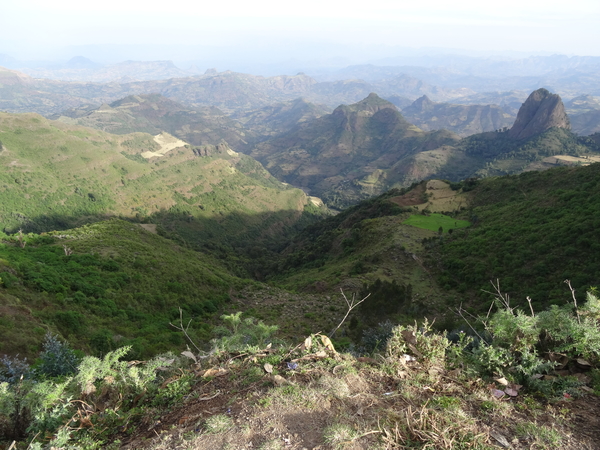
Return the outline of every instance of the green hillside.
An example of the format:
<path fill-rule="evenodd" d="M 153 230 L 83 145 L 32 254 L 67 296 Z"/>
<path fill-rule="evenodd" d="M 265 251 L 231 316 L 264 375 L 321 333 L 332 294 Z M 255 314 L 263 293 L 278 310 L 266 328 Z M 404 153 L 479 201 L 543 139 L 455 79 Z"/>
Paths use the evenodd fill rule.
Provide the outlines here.
<path fill-rule="evenodd" d="M 320 213 L 303 192 L 283 184 L 270 175 L 260 164 L 248 156 L 234 152 L 225 144 L 196 148 L 167 135 L 156 137 L 142 133 L 119 136 L 91 129 L 48 120 L 34 114 L 15 115 L 0 114 L 1 143 L 0 165 L 5 168 L 0 174 L 0 229 L 12 234 L 20 229 L 37 232 L 68 228 L 112 216 L 159 224 L 162 231 L 175 233 L 193 246 L 247 245 L 250 239 L 275 239 L 300 220 Z"/>
<path fill-rule="evenodd" d="M 597 232 L 600 226 L 600 164 L 593 164 L 582 168 L 559 168 L 541 172 L 527 172 L 520 175 L 480 180 L 472 193 L 472 202 L 468 214 L 474 225 L 470 228 L 456 231 L 437 247 L 434 259 L 440 259 L 442 271 L 440 282 L 448 289 L 456 288 L 481 298 L 480 289 L 490 290 L 490 280 L 500 279 L 502 289 L 511 295 L 515 305 L 527 305 L 525 297 L 530 296 L 535 306 L 540 308 L 552 303 L 563 304 L 567 288 L 562 281 L 569 279 L 581 297 L 587 288 L 600 284 L 600 266 L 598 237 Z"/>
<path fill-rule="evenodd" d="M 168 135 L 132 134 L 121 136 L 26 115 L 0 115 L 0 195 L 0 355 L 0 401 L 0 445 L 16 449 L 52 447 L 59 448 L 230 448 L 243 443 L 246 448 L 282 448 L 292 441 L 297 448 L 496 448 L 496 441 L 520 448 L 591 448 L 596 435 L 571 420 L 575 413 L 597 417 L 597 402 L 587 393 L 600 391 L 599 301 L 595 294 L 600 266 L 597 231 L 600 227 L 600 164 L 455 183 L 433 180 L 386 192 L 317 222 L 323 211 L 302 192 L 274 180 L 258 162 L 221 144 L 193 148 Z M 449 309 L 462 305 L 473 313 L 487 313 L 492 297 L 479 289 L 490 290 L 489 279 L 497 280 L 512 302 L 493 309 L 485 321 L 472 316 L 470 329 Z M 574 308 L 565 278 L 574 286 L 579 307 Z M 561 143 L 570 136 L 551 130 L 547 136 Z M 525 297 L 530 295 L 535 313 L 530 315 Z M 250 274 L 255 280 L 235 276 Z"/>
<path fill-rule="evenodd" d="M 194 319 L 196 325 L 190 332 L 198 342 L 205 342 L 210 335 L 210 318 L 229 301 L 229 290 L 240 285 L 240 281 L 230 275 L 217 260 L 204 254 L 192 251 L 144 229 L 138 224 L 113 219 L 62 232 L 45 233 L 41 235 L 26 234 L 20 238 L 3 236 L 0 245 L 0 306 L 3 311 L 0 329 L 0 354 L 36 355 L 47 331 L 58 333 L 79 349 L 95 354 L 102 354 L 124 345 L 133 345 L 132 358 L 144 358 L 185 345 L 181 334 L 168 324 L 179 322 L 179 308 L 183 308 L 185 320 Z"/>

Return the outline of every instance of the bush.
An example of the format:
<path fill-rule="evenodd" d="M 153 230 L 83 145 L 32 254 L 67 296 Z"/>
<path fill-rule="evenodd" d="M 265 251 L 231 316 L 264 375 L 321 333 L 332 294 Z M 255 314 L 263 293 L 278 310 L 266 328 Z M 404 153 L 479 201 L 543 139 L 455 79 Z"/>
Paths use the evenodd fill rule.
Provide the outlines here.
<path fill-rule="evenodd" d="M 77 370 L 77 366 L 79 362 L 75 352 L 70 348 L 68 344 L 59 341 L 57 336 L 47 333 L 45 337 L 45 341 L 43 345 L 43 350 L 40 356 L 41 363 L 38 368 L 39 373 L 51 377 L 69 375 L 73 374 Z"/>
<path fill-rule="evenodd" d="M 426 365 L 433 366 L 445 366 L 446 351 L 451 344 L 445 335 L 433 332 L 430 325 L 426 318 L 421 328 L 416 325 L 406 326 L 397 326 L 392 330 L 392 334 L 387 343 L 386 353 L 389 358 L 402 359 L 404 354 L 412 354 L 422 360 Z"/>
<path fill-rule="evenodd" d="M 222 315 L 221 319 L 225 321 L 228 327 L 223 326 L 215 327 L 214 332 L 220 337 L 212 340 L 213 348 L 217 351 L 226 351 L 230 352 L 237 351 L 256 351 L 273 342 L 273 334 L 278 330 L 278 326 L 274 325 L 268 325 L 251 317 L 243 319 L 241 317 L 242 312 L 238 312 L 230 315 Z"/>
<path fill-rule="evenodd" d="M 14 357 L 9 357 L 5 354 L 0 360 L 0 382 L 6 382 L 12 384 L 24 379 L 26 380 L 32 377 L 34 373 L 26 359 L 19 359 L 18 355 Z"/>
<path fill-rule="evenodd" d="M 554 392 L 554 388 L 547 386 L 547 382 L 538 380 L 534 375 L 548 373 L 556 364 L 540 355 L 557 353 L 565 354 L 572 358 L 582 357 L 594 364 L 600 363 L 600 330 L 597 323 L 600 318 L 600 303 L 594 291 L 587 292 L 585 305 L 578 309 L 576 305 L 569 305 L 562 307 L 554 305 L 544 312 L 529 315 L 509 306 L 508 298 L 499 293 L 497 299 L 498 310 L 489 319 L 479 319 L 490 339 L 482 339 L 474 346 L 472 338 L 461 339 L 458 345 L 463 349 L 462 356 L 471 369 L 482 375 L 493 376 L 503 376 L 508 379 L 532 387 L 541 392 Z"/>
<path fill-rule="evenodd" d="M 373 328 L 369 328 L 363 331 L 363 335 L 361 339 L 360 344 L 357 348 L 358 353 L 363 354 L 368 354 L 385 349 L 389 339 L 393 334 L 393 330 L 395 326 L 391 321 L 388 320 L 378 324 L 378 326 Z"/>

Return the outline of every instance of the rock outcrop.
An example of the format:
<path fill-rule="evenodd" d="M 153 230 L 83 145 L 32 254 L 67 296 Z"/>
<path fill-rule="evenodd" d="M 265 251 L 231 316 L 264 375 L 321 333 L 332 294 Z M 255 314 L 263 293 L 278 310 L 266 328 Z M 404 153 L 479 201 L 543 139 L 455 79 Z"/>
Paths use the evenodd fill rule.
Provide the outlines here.
<path fill-rule="evenodd" d="M 570 129 L 570 123 L 563 103 L 559 95 L 550 93 L 547 89 L 541 88 L 530 94 L 519 110 L 515 123 L 509 131 L 509 137 L 516 139 L 526 139 L 554 127 Z"/>

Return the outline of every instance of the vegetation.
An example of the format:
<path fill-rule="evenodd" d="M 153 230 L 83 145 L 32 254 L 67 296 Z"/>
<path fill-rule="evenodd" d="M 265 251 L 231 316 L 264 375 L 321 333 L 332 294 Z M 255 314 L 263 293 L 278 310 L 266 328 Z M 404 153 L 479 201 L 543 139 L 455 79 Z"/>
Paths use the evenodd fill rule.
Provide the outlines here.
<path fill-rule="evenodd" d="M 501 279 L 504 290 L 513 296 L 515 305 L 527 305 L 525 297 L 514 297 L 518 292 L 528 292 L 536 309 L 542 309 L 551 304 L 560 304 L 566 288 L 562 280 L 569 279 L 574 286 L 586 287 L 599 285 L 600 261 L 595 231 L 600 224 L 598 214 L 600 206 L 600 165 L 594 164 L 583 168 L 563 168 L 542 172 L 529 172 L 516 176 L 481 180 L 472 192 L 472 207 L 469 212 L 473 227 L 455 232 L 442 241 L 430 258 L 440 259 L 440 283 L 444 288 L 471 292 L 483 301 L 486 297 L 481 289 L 489 290 L 489 280 Z M 577 294 L 583 301 L 583 292 Z"/>
<path fill-rule="evenodd" d="M 168 323 L 179 318 L 179 308 L 183 308 L 185 319 L 192 318 L 205 324 L 194 331 L 195 339 L 208 341 L 210 328 L 209 321 L 229 299 L 228 290 L 238 283 L 214 258 L 184 248 L 128 222 L 115 219 L 70 230 L 65 234 L 57 232 L 40 235 L 6 236 L 0 246 L 0 291 L 2 306 L 12 313 L 2 318 L 0 352 L 10 354 L 35 355 L 47 330 L 61 334 L 80 349 L 100 356 L 120 346 L 130 345 L 129 357 L 134 359 L 148 357 L 183 344 L 182 337 Z"/>
<path fill-rule="evenodd" d="M 2 113 L 4 151 L 0 155 L 0 164 L 8 168 L 0 174 L 0 230 L 8 234 L 24 231 L 37 233 L 67 229 L 115 216 L 127 220 L 158 225 L 163 235 L 176 238 L 184 245 L 226 257 L 232 270 L 245 276 L 254 271 L 256 264 L 252 262 L 252 248 L 258 245 L 272 249 L 278 246 L 288 233 L 317 220 L 325 213 L 325 209 L 311 205 L 303 192 L 280 183 L 252 158 L 225 149 L 217 154 L 198 157 L 188 145 L 171 150 L 161 157 L 144 158 L 143 152 L 156 150 L 161 147 L 149 134 L 141 133 L 118 136 L 87 128 L 67 125 L 32 114 L 16 115 Z"/>
<path fill-rule="evenodd" d="M 353 443 L 365 448 L 496 448 L 493 444 L 512 441 L 514 448 L 554 448 L 569 445 L 584 447 L 591 442 L 576 426 L 558 418 L 568 415 L 569 402 L 583 395 L 586 389 L 600 389 L 598 381 L 590 388 L 578 378 L 546 375 L 560 364 L 541 355 L 567 351 L 567 365 L 588 357 L 586 364 L 597 367 L 600 362 L 600 336 L 596 322 L 600 319 L 600 302 L 594 292 L 588 292 L 586 305 L 562 309 L 560 316 L 573 327 L 568 330 L 549 317 L 556 315 L 554 309 L 529 315 L 510 307 L 506 295 L 497 292 L 497 311 L 489 317 L 480 319 L 487 337 L 477 340 L 464 334 L 456 341 L 449 340 L 445 333 L 434 332 L 427 320 L 419 325 L 393 327 L 376 360 L 337 353 L 328 338 L 317 333 L 307 337 L 301 345 L 273 344 L 263 324 L 238 313 L 221 317 L 227 325 L 227 339 L 217 339 L 211 352 L 201 356 L 188 351 L 181 357 L 166 354 L 144 362 L 127 363 L 121 360 L 132 348 L 126 346 L 107 353 L 103 358 L 83 357 L 75 371 L 65 368 L 63 376 L 40 375 L 0 382 L 0 422 L 4 436 L 21 442 L 17 447 L 38 449 L 56 447 L 84 449 L 132 447 L 154 449 L 170 448 L 185 441 L 191 449 L 262 441 L 261 448 L 283 448 L 284 444 L 302 445 L 309 441 L 342 449 Z M 244 425 L 248 421 L 267 421 L 276 432 L 301 431 L 277 436 Z M 44 354 L 64 351 L 51 338 Z M 142 438 L 147 427 L 156 431 L 149 440 Z M 247 336 L 263 336 L 258 340 L 242 344 Z M 311 413 L 315 417 L 308 421 L 300 418 Z M 554 423 L 546 426 L 539 421 L 544 418 Z"/>
<path fill-rule="evenodd" d="M 600 303 L 596 289 L 600 272 L 596 231 L 600 226 L 600 169 L 595 165 L 452 183 L 434 181 L 392 190 L 317 222 L 326 212 L 308 201 L 305 193 L 279 183 L 255 161 L 222 145 L 212 153 L 184 146 L 149 160 L 141 154 L 161 146 L 149 135 L 138 133 L 118 137 L 97 131 L 54 123 L 33 115 L 4 115 L 1 160 L 6 169 L 0 177 L 3 202 L 0 206 L 0 364 L 0 427 L 5 438 L 19 448 L 174 448 L 185 441 L 198 448 L 222 448 L 233 442 L 274 449 L 296 438 L 299 448 L 310 446 L 386 448 L 486 448 L 510 435 L 509 445 L 548 448 L 565 446 L 564 434 L 572 431 L 557 411 L 591 391 L 600 392 Z M 567 146 L 576 155 L 587 144 L 560 130 L 551 130 L 537 140 L 510 144 L 503 134 L 473 138 L 473 158 L 529 161 L 542 143 L 550 154 Z M 276 422 L 282 430 L 309 417 L 311 439 L 254 434 L 252 424 Z M 545 414 L 553 427 L 534 420 Z M 341 289 L 347 308 L 336 293 Z M 490 139 L 487 147 L 476 139 Z"/>
<path fill-rule="evenodd" d="M 469 221 L 456 219 L 442 214 L 437 214 L 424 215 L 411 215 L 407 220 L 402 223 L 434 231 L 442 230 L 442 232 L 450 233 L 455 229 L 468 227 L 472 224 Z"/>

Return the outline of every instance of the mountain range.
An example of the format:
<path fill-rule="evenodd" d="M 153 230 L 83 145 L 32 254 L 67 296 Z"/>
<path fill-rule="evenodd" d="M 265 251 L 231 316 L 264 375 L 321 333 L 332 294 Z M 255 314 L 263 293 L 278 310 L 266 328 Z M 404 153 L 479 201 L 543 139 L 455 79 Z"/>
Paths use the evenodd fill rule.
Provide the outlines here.
<path fill-rule="evenodd" d="M 329 206 L 340 208 L 393 187 L 402 187 L 424 178 L 441 177 L 455 182 L 465 177 L 518 172 L 560 164 L 569 164 L 576 160 L 558 159 L 548 160 L 555 155 L 579 155 L 596 149 L 594 142 L 577 137 L 569 131 L 571 121 L 559 96 L 543 89 L 533 92 L 522 105 L 515 118 L 498 106 L 464 105 L 432 102 L 426 95 L 399 111 L 396 106 L 372 93 L 360 102 L 340 106 L 330 113 L 327 107 L 314 104 L 305 99 L 297 99 L 247 111 L 242 109 L 230 116 L 215 107 L 191 107 L 157 94 L 132 95 L 97 108 L 86 106 L 67 110 L 56 116 L 63 122 L 88 126 L 115 133 L 148 132 L 154 135 L 167 132 L 191 145 L 200 154 L 209 146 L 224 145 L 257 159 L 277 178 L 323 199 Z M 577 122 L 582 114 L 593 114 L 597 103 L 594 97 L 578 97 L 567 104 Z"/>

